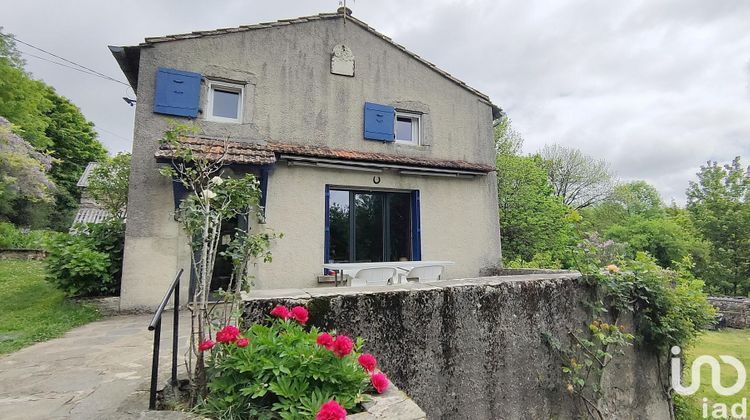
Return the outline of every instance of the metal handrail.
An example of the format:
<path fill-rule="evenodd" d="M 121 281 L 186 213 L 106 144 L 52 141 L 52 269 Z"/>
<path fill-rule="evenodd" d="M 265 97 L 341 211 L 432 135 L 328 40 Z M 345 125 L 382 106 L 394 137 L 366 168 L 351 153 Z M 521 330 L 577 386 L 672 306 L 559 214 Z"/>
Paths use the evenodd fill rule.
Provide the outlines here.
<path fill-rule="evenodd" d="M 154 336 L 150 390 L 149 409 L 154 410 L 156 407 L 156 399 L 158 375 L 159 357 L 162 314 L 173 293 L 174 293 L 174 307 L 172 347 L 172 364 L 170 384 L 174 386 L 177 385 L 177 364 L 178 342 L 179 318 L 179 304 L 180 282 L 181 276 L 184 270 L 180 269 L 157 309 L 148 327 L 148 331 L 154 331 Z"/>

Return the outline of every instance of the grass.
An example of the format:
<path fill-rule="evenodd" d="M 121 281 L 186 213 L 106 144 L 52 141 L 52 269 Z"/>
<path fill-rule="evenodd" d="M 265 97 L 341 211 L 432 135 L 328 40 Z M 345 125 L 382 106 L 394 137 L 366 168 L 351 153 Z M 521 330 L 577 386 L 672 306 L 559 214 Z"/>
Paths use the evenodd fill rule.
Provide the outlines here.
<path fill-rule="evenodd" d="M 0 261 L 0 355 L 12 352 L 31 344 L 60 336 L 71 329 L 97 319 L 101 316 L 94 307 L 67 300 L 63 293 L 46 281 L 43 264 L 38 261 Z"/>
<path fill-rule="evenodd" d="M 750 374 L 750 329 L 739 330 L 735 329 L 727 329 L 720 331 L 709 331 L 699 339 L 694 347 L 688 351 L 686 368 L 683 377 L 683 385 L 689 385 L 689 368 L 695 358 L 700 355 L 710 355 L 716 357 L 720 355 L 727 355 L 736 357 L 746 367 L 746 371 Z M 701 385 L 699 389 L 694 395 L 685 398 L 685 414 L 678 419 L 685 420 L 701 419 L 703 411 L 703 397 L 708 398 L 709 416 L 713 402 L 731 405 L 740 402 L 743 397 L 750 399 L 750 377 L 741 392 L 733 396 L 721 396 L 715 392 L 710 383 L 710 368 L 704 364 L 701 370 Z M 726 387 L 733 385 L 737 378 L 737 373 L 732 367 L 719 360 L 721 367 L 721 384 Z"/>

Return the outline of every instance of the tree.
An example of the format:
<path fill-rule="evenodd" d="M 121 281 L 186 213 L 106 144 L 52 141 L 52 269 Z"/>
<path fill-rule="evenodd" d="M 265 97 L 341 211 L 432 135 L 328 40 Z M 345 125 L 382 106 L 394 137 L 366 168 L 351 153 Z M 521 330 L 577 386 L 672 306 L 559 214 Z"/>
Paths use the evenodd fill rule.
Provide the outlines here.
<path fill-rule="evenodd" d="M 632 216 L 641 216 L 647 218 L 665 216 L 662 200 L 657 190 L 652 186 L 644 181 L 634 181 L 617 185 L 609 196 L 599 203 L 581 210 L 584 220 L 584 228 L 588 230 L 603 233 L 613 225 L 619 225 Z"/>
<path fill-rule="evenodd" d="M 656 188 L 644 181 L 639 180 L 617 185 L 610 196 L 607 200 L 622 207 L 628 215 L 638 215 L 647 217 L 664 215 L 664 204 L 658 191 Z"/>
<path fill-rule="evenodd" d="M 52 88 L 41 81 L 32 79 L 23 67 L 23 63 L 12 36 L 0 33 L 0 116 L 6 117 L 13 125 L 13 131 L 30 143 L 38 151 L 51 154 L 54 160 L 49 174 L 58 187 L 55 193 L 53 209 L 46 206 L 34 206 L 22 198 L 15 206 L 19 212 L 34 216 L 26 217 L 27 221 L 33 219 L 35 223 L 61 230 L 67 229 L 78 202 L 79 194 L 76 183 L 88 162 L 106 158 L 106 151 L 98 140 L 92 124 L 86 119 L 78 108 L 65 98 L 57 94 Z"/>
<path fill-rule="evenodd" d="M 707 257 L 707 248 L 699 232 L 685 218 L 685 213 L 676 208 L 666 209 L 657 190 L 645 181 L 634 181 L 616 186 L 613 192 L 602 202 L 582 210 L 584 230 L 601 233 L 604 238 L 627 244 L 629 257 L 633 259 L 638 252 L 647 252 L 657 260 L 660 266 L 665 268 L 674 267 L 676 263 L 688 256 L 695 262 L 694 274 L 701 274 Z"/>
<path fill-rule="evenodd" d="M 497 154 L 504 155 L 520 155 L 524 141 L 524 140 L 520 133 L 513 128 L 511 124 L 511 121 L 507 115 L 502 115 L 499 119 L 494 122 L 494 135 Z"/>
<path fill-rule="evenodd" d="M 14 131 L 39 150 L 43 150 L 52 144 L 51 140 L 44 134 L 49 121 L 48 117 L 44 114 L 52 107 L 46 96 L 44 83 L 30 78 L 23 68 L 23 63 L 12 36 L 0 33 L 0 114 L 14 124 Z"/>
<path fill-rule="evenodd" d="M 106 209 L 111 218 L 124 219 L 127 204 L 131 155 L 128 153 L 119 153 L 115 157 L 99 162 L 99 165 L 94 168 L 89 178 L 88 191 L 95 200 Z"/>
<path fill-rule="evenodd" d="M 692 252 L 700 252 L 695 238 L 691 235 L 672 219 L 665 216 L 650 218 L 636 215 L 623 220 L 618 224 L 613 225 L 604 232 L 604 236 L 608 239 L 627 244 L 629 248 L 629 257 L 633 259 L 638 252 L 647 252 L 656 259 L 659 265 L 664 268 L 672 268 L 686 257 L 692 256 Z"/>
<path fill-rule="evenodd" d="M 564 203 L 576 209 L 585 208 L 602 201 L 611 193 L 613 184 L 614 176 L 607 162 L 586 155 L 576 149 L 553 144 L 545 146 L 540 153 L 546 164 L 548 177 L 556 195 L 562 198 Z"/>
<path fill-rule="evenodd" d="M 503 251 L 503 260 L 508 261 L 517 260 L 530 261 L 543 254 L 548 254 L 541 259 L 559 261 L 565 258 L 568 246 L 576 242 L 572 224 L 577 215 L 557 197 L 548 181 L 544 163 L 539 156 L 529 156 L 497 155 L 499 213 Z"/>
<path fill-rule="evenodd" d="M 21 53 L 17 48 L 12 34 L 3 34 L 3 26 L 0 26 L 0 60 L 4 60 L 13 67 L 19 69 L 23 69 L 25 65 L 25 61 L 22 57 Z"/>
<path fill-rule="evenodd" d="M 77 182 L 89 162 L 105 160 L 107 156 L 106 150 L 98 140 L 92 123 L 86 120 L 79 108 L 63 97 L 58 95 L 51 87 L 46 87 L 46 95 L 52 107 L 46 112 L 49 122 L 44 134 L 53 142 L 49 148 L 50 152 L 55 159 L 50 174 L 60 189 L 56 197 L 55 211 L 51 216 L 50 224 L 56 229 L 66 229 L 69 225 L 78 203 L 80 192 L 77 186 Z"/>
<path fill-rule="evenodd" d="M 0 218 L 14 221 L 18 215 L 17 204 L 21 199 L 35 204 L 44 203 L 52 201 L 52 195 L 55 191 L 55 185 L 47 175 L 53 160 L 48 156 L 36 151 L 31 145 L 20 137 L 11 132 L 11 124 L 5 119 L 0 116 Z"/>
<path fill-rule="evenodd" d="M 178 213 L 178 219 L 188 237 L 193 239 L 190 243 L 195 280 L 192 284 L 193 292 L 190 306 L 192 331 L 190 335 L 190 351 L 195 357 L 195 366 L 192 357 L 188 358 L 187 370 L 193 385 L 191 396 L 194 404 L 198 397 L 206 397 L 206 369 L 203 352 L 199 350 L 199 345 L 211 337 L 216 325 L 238 324 L 241 312 L 240 306 L 241 292 L 248 290 L 250 285 L 250 267 L 260 261 L 271 262 L 270 246 L 273 239 L 282 236 L 266 230 L 251 234 L 248 229 L 237 229 L 232 235 L 225 254 L 232 259 L 233 270 L 229 285 L 223 297 L 223 319 L 219 320 L 209 305 L 210 286 L 222 233 L 223 221 L 239 216 L 248 221 L 260 222 L 260 182 L 250 173 L 241 178 L 222 178 L 225 153 L 216 160 L 209 160 L 193 154 L 192 150 L 179 141 L 185 137 L 197 134 L 197 126 L 175 124 L 166 132 L 160 143 L 172 149 L 175 155 L 171 165 L 161 168 L 160 173 L 181 184 L 191 193 L 181 202 Z"/>
<path fill-rule="evenodd" d="M 716 162 L 709 162 L 700 168 L 697 182 L 690 182 L 687 191 L 687 208 L 691 215 L 694 223 L 711 245 L 711 261 L 707 283 L 721 292 L 736 295 L 750 295 L 750 168 L 742 168 L 741 159 L 738 155 L 730 164 L 720 165 Z"/>

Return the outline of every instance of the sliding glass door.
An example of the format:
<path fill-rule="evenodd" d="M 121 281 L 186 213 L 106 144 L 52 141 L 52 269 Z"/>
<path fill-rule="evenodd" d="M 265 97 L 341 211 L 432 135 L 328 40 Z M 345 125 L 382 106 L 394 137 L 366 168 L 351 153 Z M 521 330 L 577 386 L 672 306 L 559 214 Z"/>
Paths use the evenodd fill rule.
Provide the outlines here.
<path fill-rule="evenodd" d="M 414 259 L 413 246 L 414 242 L 412 220 L 414 212 L 414 193 L 404 192 L 364 191 L 337 189 L 330 189 L 328 198 L 327 231 L 327 262 L 375 262 L 409 260 Z"/>

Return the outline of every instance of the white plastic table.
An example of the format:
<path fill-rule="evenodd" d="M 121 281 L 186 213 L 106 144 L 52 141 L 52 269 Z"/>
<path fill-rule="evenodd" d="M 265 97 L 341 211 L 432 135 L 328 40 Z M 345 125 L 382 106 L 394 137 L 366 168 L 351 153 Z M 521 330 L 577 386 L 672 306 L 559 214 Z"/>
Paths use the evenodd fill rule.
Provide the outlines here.
<path fill-rule="evenodd" d="M 393 262 L 380 262 L 358 263 L 329 263 L 323 264 L 323 268 L 335 272 L 335 286 L 339 286 L 339 281 L 344 285 L 344 275 L 347 274 L 353 277 L 362 269 L 373 268 L 381 268 L 390 267 L 408 271 L 415 267 L 426 266 L 448 266 L 456 264 L 452 261 L 397 261 Z"/>

